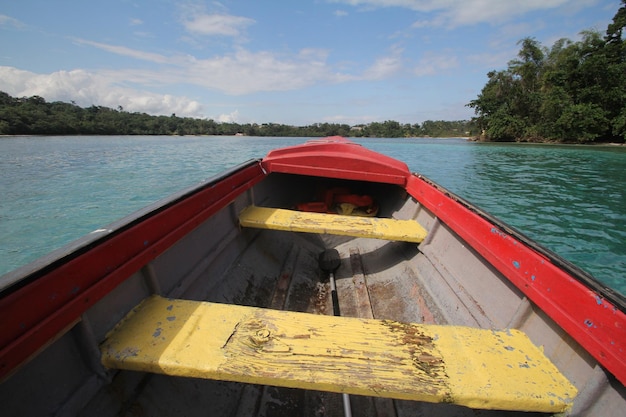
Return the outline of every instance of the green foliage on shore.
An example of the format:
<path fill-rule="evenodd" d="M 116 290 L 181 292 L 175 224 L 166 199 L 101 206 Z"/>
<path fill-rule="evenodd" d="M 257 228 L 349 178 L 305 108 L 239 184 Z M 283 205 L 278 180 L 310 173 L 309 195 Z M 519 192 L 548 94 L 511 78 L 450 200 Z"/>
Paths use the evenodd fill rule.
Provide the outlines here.
<path fill-rule="evenodd" d="M 520 41 L 521 48 L 516 59 L 509 62 L 506 70 L 488 72 L 488 81 L 477 98 L 469 103 L 477 115 L 474 119 L 478 128 L 482 131 L 481 139 L 495 141 L 569 141 L 581 143 L 608 142 L 626 142 L 626 39 L 621 38 L 626 24 L 626 0 L 622 0 L 622 4 L 603 36 L 595 31 L 582 31 L 582 40 L 574 42 L 568 39 L 560 39 L 550 48 L 544 47 L 533 38 L 526 38 Z"/>
<path fill-rule="evenodd" d="M 365 125 L 351 126 L 345 124 L 319 123 L 306 126 L 293 126 L 273 123 L 257 124 L 219 123 L 213 120 L 179 117 L 174 114 L 170 116 L 154 116 L 142 113 L 124 111 L 121 107 L 115 109 L 99 106 L 83 108 L 72 103 L 56 102 L 49 103 L 39 96 L 16 98 L 0 91 L 0 135 L 190 135 L 230 135 L 316 137 L 336 135 L 358 137 L 413 137 L 418 136 L 447 137 L 468 136 L 471 132 L 471 121 L 427 121 L 422 124 L 401 124 L 395 121 L 376 122 Z"/>

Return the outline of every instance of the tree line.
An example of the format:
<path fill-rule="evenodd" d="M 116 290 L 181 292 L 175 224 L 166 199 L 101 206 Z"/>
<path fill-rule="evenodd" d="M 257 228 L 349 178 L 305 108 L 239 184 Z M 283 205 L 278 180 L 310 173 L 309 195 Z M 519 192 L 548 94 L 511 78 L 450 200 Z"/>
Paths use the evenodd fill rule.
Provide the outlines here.
<path fill-rule="evenodd" d="M 589 30 L 581 32 L 582 38 L 578 43 L 565 38 L 556 41 L 551 48 L 544 47 L 533 38 L 521 39 L 518 58 L 509 62 L 506 70 L 488 72 L 488 81 L 477 98 L 468 104 L 476 113 L 474 121 L 479 129 L 483 140 L 500 141 L 563 141 L 583 143 L 606 142 L 624 142 L 626 138 L 626 40 L 621 37 L 626 26 L 626 0 L 622 0 L 621 5 L 604 34 Z"/>
<path fill-rule="evenodd" d="M 15 98 L 4 92 L 0 92 L 0 135 L 202 135 L 290 136 L 297 137 L 317 137 L 337 135 L 356 137 L 415 137 L 419 136 L 448 137 L 468 136 L 474 132 L 470 121 L 426 121 L 421 124 L 404 124 L 394 121 L 376 122 L 355 126 L 332 123 L 317 123 L 306 126 L 295 126 L 273 123 L 258 124 L 254 123 L 243 124 L 176 116 L 156 116 L 143 113 L 125 111 L 121 106 L 116 109 L 95 105 L 83 108 L 73 103 L 58 102 L 48 102 L 43 98 L 38 96 Z"/>

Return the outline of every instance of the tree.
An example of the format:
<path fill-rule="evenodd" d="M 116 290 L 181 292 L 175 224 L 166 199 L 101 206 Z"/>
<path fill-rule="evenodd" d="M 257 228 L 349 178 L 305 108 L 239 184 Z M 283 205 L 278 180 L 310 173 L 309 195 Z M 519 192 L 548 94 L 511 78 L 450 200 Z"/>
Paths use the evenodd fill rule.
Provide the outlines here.
<path fill-rule="evenodd" d="M 476 116 L 473 120 L 482 130 L 486 139 L 499 141 L 518 140 L 548 140 L 585 142 L 602 141 L 625 141 L 626 135 L 626 46 L 621 34 L 626 24 L 626 0 L 622 0 L 622 4 L 603 38 L 597 31 L 583 31 L 581 41 L 575 42 L 561 38 L 549 49 L 542 47 L 534 38 L 524 38 L 518 43 L 521 47 L 517 59 L 510 61 L 506 70 L 488 72 L 488 81 L 476 99 L 471 101 L 467 106 L 474 108 Z"/>
<path fill-rule="evenodd" d="M 626 0 L 622 0 L 622 4 L 615 15 L 611 23 L 608 25 L 605 38 L 605 54 L 610 65 L 608 77 L 613 78 L 617 86 L 610 98 L 608 105 L 611 106 L 611 128 L 613 135 L 626 140 L 626 39 L 621 38 L 626 27 Z"/>
<path fill-rule="evenodd" d="M 626 26 L 626 0 L 622 0 L 622 6 L 619 8 L 612 21 L 607 28 L 605 39 L 607 50 L 607 54 L 611 56 L 617 63 L 621 62 L 623 63 L 626 58 L 625 56 L 626 52 L 626 47 L 622 38 L 623 31 Z"/>
<path fill-rule="evenodd" d="M 520 120 L 516 117 L 515 110 L 516 105 L 515 103 L 516 99 L 519 94 L 519 82 L 510 71 L 493 71 L 487 74 L 489 79 L 479 95 L 477 99 L 471 101 L 468 105 L 474 109 L 479 116 L 474 120 L 486 139 L 490 140 L 507 141 L 511 141 L 516 139 L 522 135 L 523 131 L 523 126 Z"/>

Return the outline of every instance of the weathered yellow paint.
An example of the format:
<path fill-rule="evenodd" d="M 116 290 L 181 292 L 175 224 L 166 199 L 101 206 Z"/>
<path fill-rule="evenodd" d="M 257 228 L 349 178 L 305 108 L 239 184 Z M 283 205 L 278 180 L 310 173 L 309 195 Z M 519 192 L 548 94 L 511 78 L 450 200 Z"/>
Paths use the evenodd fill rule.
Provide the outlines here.
<path fill-rule="evenodd" d="M 577 391 L 524 333 L 514 330 L 498 331 L 452 326 L 410 324 L 380 320 L 326 316 L 231 305 L 168 299 L 153 296 L 143 302 L 109 334 L 102 346 L 102 362 L 108 367 L 173 375 L 233 381 L 432 402 L 448 402 L 477 408 L 553 412 L 566 410 Z"/>
<path fill-rule="evenodd" d="M 398 241 L 403 241 L 419 243 L 426 237 L 427 232 L 416 220 L 404 220 L 385 218 L 350 216 L 346 215 L 304 212 L 283 209 L 249 206 L 241 212 L 239 219 L 241 226 L 268 229 L 314 233 L 321 233 Z"/>

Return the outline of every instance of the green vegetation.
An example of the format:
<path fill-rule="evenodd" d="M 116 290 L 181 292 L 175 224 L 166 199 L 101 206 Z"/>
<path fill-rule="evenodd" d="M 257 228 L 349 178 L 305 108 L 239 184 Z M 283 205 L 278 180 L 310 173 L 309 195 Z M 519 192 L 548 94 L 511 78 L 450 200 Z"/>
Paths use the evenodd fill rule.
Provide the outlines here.
<path fill-rule="evenodd" d="M 526 38 L 520 41 L 521 47 L 517 59 L 509 62 L 506 70 L 488 72 L 488 81 L 477 98 L 468 104 L 476 113 L 475 123 L 482 132 L 481 139 L 495 141 L 569 141 L 581 143 L 606 142 L 624 142 L 626 138 L 626 40 L 621 37 L 626 24 L 626 0 L 622 0 L 622 5 L 609 25 L 604 36 L 594 31 L 582 31 L 582 40 L 577 42 L 561 38 L 550 48 L 545 48 L 533 38 Z"/>
<path fill-rule="evenodd" d="M 231 135 L 242 134 L 250 136 L 277 136 L 318 137 L 336 135 L 358 137 L 410 137 L 421 136 L 446 137 L 469 136 L 472 124 L 468 121 L 427 121 L 422 124 L 401 124 L 395 121 L 375 122 L 367 125 L 351 126 L 344 124 L 321 123 L 300 127 L 274 123 L 256 124 L 221 123 L 211 120 L 179 117 L 174 114 L 170 116 L 154 116 L 143 113 L 132 113 L 124 111 L 122 107 L 115 109 L 99 106 L 82 108 L 72 103 L 54 102 L 48 103 L 40 96 L 14 98 L 4 92 L 0 92 L 0 135 L 172 135 Z"/>

